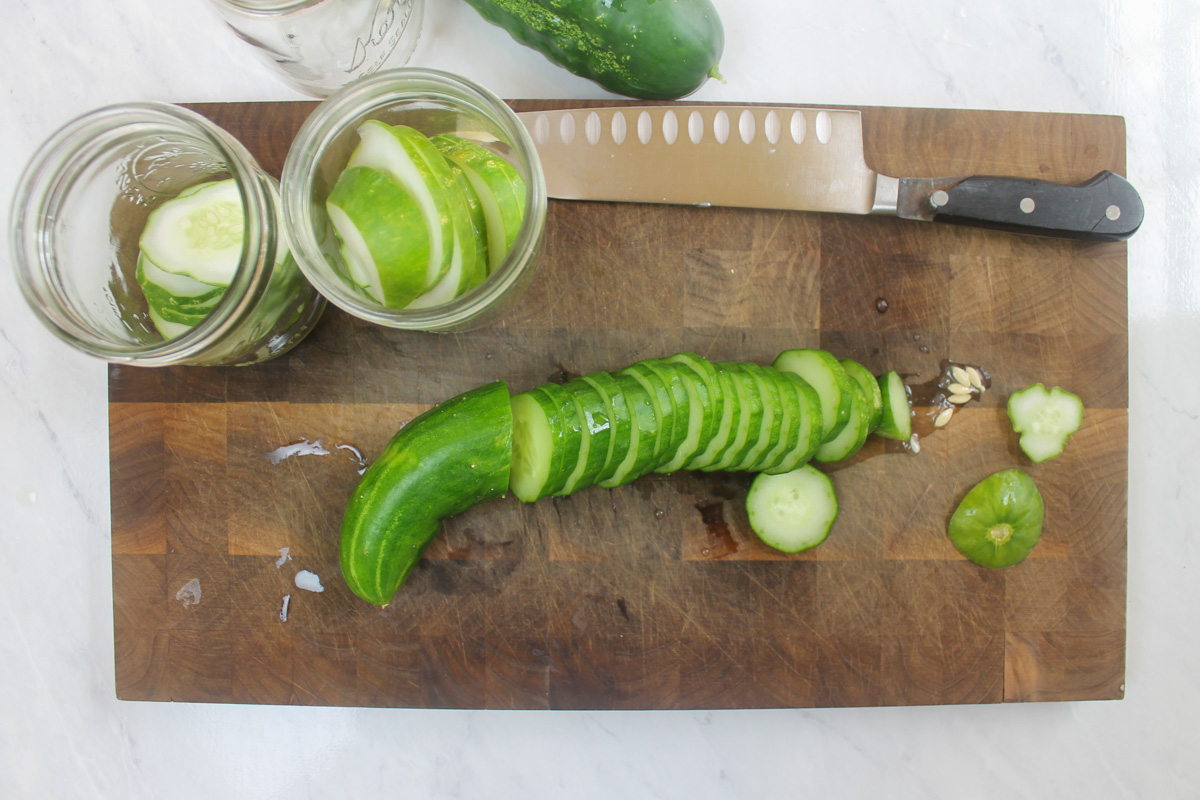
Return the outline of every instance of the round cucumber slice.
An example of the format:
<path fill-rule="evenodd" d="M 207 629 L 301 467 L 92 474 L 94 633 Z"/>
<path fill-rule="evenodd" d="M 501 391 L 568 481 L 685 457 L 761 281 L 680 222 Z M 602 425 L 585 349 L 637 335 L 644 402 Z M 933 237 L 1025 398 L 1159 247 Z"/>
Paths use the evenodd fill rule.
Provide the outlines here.
<path fill-rule="evenodd" d="M 162 270 L 187 277 L 204 284 L 229 286 L 241 261 L 245 219 L 240 191 L 234 178 L 197 184 L 152 211 L 149 215 L 139 241 L 140 251 Z"/>
<path fill-rule="evenodd" d="M 405 307 L 423 293 L 427 284 L 434 245 L 423 209 L 415 196 L 385 172 L 370 167 L 358 166 L 343 170 L 327 199 L 326 208 L 335 232 L 342 244 L 341 253 L 351 280 L 377 302 L 393 307 Z"/>
<path fill-rule="evenodd" d="M 838 515 L 839 505 L 833 485 L 828 476 L 808 464 L 793 471 L 774 475 L 760 472 L 755 478 L 747 494 L 746 505 L 750 527 L 764 543 L 785 553 L 795 553 L 814 548 L 826 539 Z"/>
<path fill-rule="evenodd" d="M 796 373 L 814 387 L 820 396 L 824 429 L 824 440 L 827 441 L 837 436 L 850 420 L 851 399 L 849 392 L 851 379 L 835 357 L 827 351 L 814 349 L 793 349 L 781 353 L 772 365 L 778 370 Z"/>

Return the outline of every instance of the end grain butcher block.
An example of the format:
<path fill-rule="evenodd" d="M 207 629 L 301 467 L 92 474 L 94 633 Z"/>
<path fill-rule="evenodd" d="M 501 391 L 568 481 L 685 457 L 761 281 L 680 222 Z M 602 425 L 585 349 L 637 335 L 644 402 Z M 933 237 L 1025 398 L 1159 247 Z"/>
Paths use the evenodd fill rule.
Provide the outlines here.
<path fill-rule="evenodd" d="M 110 369 L 112 532 L 117 696 L 132 700 L 473 708 L 721 708 L 973 703 L 1118 698 L 1123 694 L 1125 644 L 1127 392 L 1126 246 L 1034 238 L 891 219 L 769 211 L 551 202 L 540 277 L 515 308 L 491 328 L 458 335 L 403 333 L 370 326 L 331 308 L 308 341 L 276 361 L 252 368 Z M 748 475 L 681 473 L 524 505 L 509 496 L 450 519 L 394 602 L 382 609 L 356 599 L 342 580 L 336 559 L 339 516 L 361 470 L 401 424 L 436 402 L 498 378 L 514 391 L 679 350 L 768 364 L 782 349 L 814 345 L 860 361 L 876 373 L 896 368 L 916 385 L 935 379 L 946 360 L 981 365 L 992 375 L 991 389 L 922 442 L 919 454 L 877 441 L 831 474 L 841 501 L 841 515 L 828 541 L 809 553 L 786 557 L 757 543 L 742 507 Z M 1103 169 L 1126 171 L 1121 118 L 1075 115 L 869 108 L 863 110 L 868 164 L 886 175 L 1004 174 L 1076 183 Z M 947 519 L 972 483 L 1013 465 L 1027 469 L 1045 495 L 1047 520 L 1042 540 L 1027 562 L 991 571 L 965 561 L 944 536 Z M 1086 403 L 1085 424 L 1058 459 L 1031 466 L 1019 452 L 1003 407 L 1010 392 L 1039 381 L 1076 391 Z M 275 175 L 312 103 L 197 105 L 241 139 Z M 301 569 L 320 577 L 321 593 L 297 588 Z M 929 408 L 917 408 L 918 423 L 928 430 Z M 551 105 L 522 101 L 520 111 Z"/>

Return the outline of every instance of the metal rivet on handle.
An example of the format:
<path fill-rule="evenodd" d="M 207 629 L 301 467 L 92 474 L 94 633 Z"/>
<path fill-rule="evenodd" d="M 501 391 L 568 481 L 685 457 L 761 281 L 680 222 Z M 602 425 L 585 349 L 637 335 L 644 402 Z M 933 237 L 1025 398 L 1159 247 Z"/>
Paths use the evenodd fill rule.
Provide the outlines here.
<path fill-rule="evenodd" d="M 1110 220 L 1115 221 L 1121 217 L 1121 210 L 1118 205 L 1113 204 L 1108 206 L 1104 215 Z"/>
<path fill-rule="evenodd" d="M 946 205 L 949 201 L 949 197 L 947 192 L 943 190 L 936 190 L 930 197 L 930 203 L 935 208 L 939 208 Z"/>
<path fill-rule="evenodd" d="M 1032 197 L 1025 197 L 1020 202 L 1019 206 L 1021 211 L 1026 214 L 1032 213 L 1035 209 L 1036 205 Z"/>

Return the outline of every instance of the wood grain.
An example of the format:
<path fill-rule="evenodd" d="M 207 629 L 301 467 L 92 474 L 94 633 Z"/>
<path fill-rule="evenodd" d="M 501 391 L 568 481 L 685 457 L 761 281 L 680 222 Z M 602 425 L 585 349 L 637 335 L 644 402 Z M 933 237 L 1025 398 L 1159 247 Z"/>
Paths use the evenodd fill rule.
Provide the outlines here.
<path fill-rule="evenodd" d="M 127 700 L 516 709 L 670 709 L 977 703 L 1120 698 L 1124 690 L 1128 364 L 1126 249 L 1123 244 L 1089 245 L 882 219 L 748 210 L 551 202 L 539 279 L 508 316 L 486 329 L 443 337 L 370 327 L 332 308 L 306 343 L 276 361 L 250 368 L 109 369 L 116 691 Z M 681 473 L 524 505 L 509 497 L 451 518 L 395 601 L 382 610 L 355 599 L 339 576 L 336 541 L 341 509 L 363 466 L 404 422 L 440 400 L 498 378 L 516 390 L 683 349 L 715 358 L 769 362 L 782 348 L 823 346 L 879 372 L 895 368 L 917 384 L 935 377 L 945 359 L 981 364 L 992 374 L 993 388 L 913 453 L 876 439 L 847 464 L 830 467 L 842 511 L 829 541 L 811 552 L 788 557 L 762 546 L 749 530 L 744 509 L 746 475 Z M 890 175 L 1009 174 L 1073 183 L 1104 169 L 1125 172 L 1124 126 L 1117 117 L 918 109 L 862 108 L 868 164 Z M 988 571 L 964 561 L 943 534 L 947 517 L 973 482 L 1011 465 L 1029 470 L 1048 504 L 1044 539 L 1028 560 L 1006 571 Z M 1038 466 L 1023 461 L 1003 410 L 1008 393 L 1036 381 L 1067 386 L 1086 400 L 1085 424 L 1061 458 Z M 245 143 L 269 172 L 279 175 L 292 137 L 315 103 L 195 105 Z M 305 592 L 293 582 L 301 568 L 319 574 L 324 592 Z M 176 593 L 195 579 L 203 591 L 197 604 Z M 310 450 L 279 461 L 278 448 L 297 444 Z M 918 424 L 928 428 L 930 409 L 918 408 Z"/>

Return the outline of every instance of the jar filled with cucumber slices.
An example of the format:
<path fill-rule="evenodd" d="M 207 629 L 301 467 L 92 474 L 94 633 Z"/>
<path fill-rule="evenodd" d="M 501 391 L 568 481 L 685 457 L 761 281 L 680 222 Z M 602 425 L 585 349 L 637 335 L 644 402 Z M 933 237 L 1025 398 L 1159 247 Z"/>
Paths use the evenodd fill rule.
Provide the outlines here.
<path fill-rule="evenodd" d="M 281 232 L 281 208 L 278 184 L 232 136 L 202 116 L 178 106 L 159 102 L 102 107 L 67 124 L 43 144 L 27 167 L 18 186 L 10 218 L 10 248 L 17 281 L 29 305 L 53 333 L 84 352 L 111 362 L 144 366 L 252 364 L 281 355 L 301 341 L 318 321 L 326 302 L 302 275 Z"/>
<path fill-rule="evenodd" d="M 432 70 L 405 68 L 382 72 L 351 84 L 316 108 L 295 137 L 282 173 L 283 213 L 293 252 L 306 276 L 334 305 L 363 320 L 394 328 L 435 332 L 463 331 L 493 322 L 529 284 L 535 270 L 544 230 L 547 204 L 545 182 L 533 141 L 509 106 L 486 89 L 456 75 Z"/>

